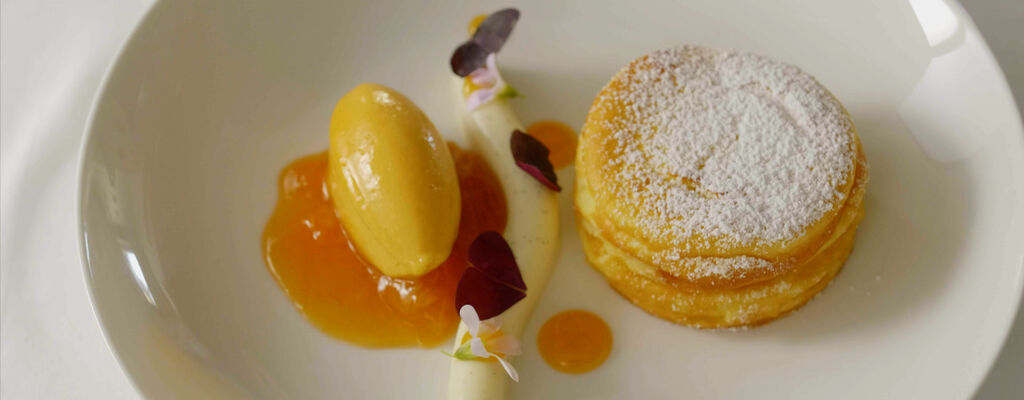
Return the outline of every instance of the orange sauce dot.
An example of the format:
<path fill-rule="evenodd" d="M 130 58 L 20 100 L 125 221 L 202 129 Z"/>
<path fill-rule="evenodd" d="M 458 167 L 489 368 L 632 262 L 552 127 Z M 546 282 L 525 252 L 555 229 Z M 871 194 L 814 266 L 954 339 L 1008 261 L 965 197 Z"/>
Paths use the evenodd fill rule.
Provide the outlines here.
<path fill-rule="evenodd" d="M 538 334 L 537 342 L 538 350 L 543 359 L 553 368 L 564 373 L 581 373 L 588 372 L 600 366 L 609 355 L 612 347 L 612 333 L 608 325 L 598 316 L 585 310 L 567 310 L 553 316 L 543 325 Z"/>
<path fill-rule="evenodd" d="M 485 20 L 488 15 L 486 14 L 479 14 L 472 18 L 469 23 L 467 27 L 469 36 L 473 36 L 481 23 Z"/>
<path fill-rule="evenodd" d="M 540 121 L 530 125 L 527 129 L 527 133 L 543 143 L 550 150 L 549 159 L 553 166 L 557 169 L 570 165 L 574 160 L 576 152 L 576 134 L 570 127 L 563 123 L 555 121 Z"/>
<path fill-rule="evenodd" d="M 337 217 L 326 187 L 327 155 L 323 153 L 296 160 L 282 170 L 279 180 L 278 202 L 262 234 L 262 251 L 269 271 L 298 310 L 315 326 L 331 336 L 364 347 L 436 346 L 447 340 L 455 331 L 460 320 L 454 305 L 454 294 L 458 281 L 467 265 L 466 255 L 469 244 L 480 233 L 490 230 L 502 232 L 507 222 L 507 205 L 498 178 L 481 156 L 461 150 L 450 144 L 460 183 L 462 208 L 458 235 L 449 258 L 437 268 L 422 276 L 412 279 L 393 278 L 383 274 L 361 258 L 354 249 Z"/>

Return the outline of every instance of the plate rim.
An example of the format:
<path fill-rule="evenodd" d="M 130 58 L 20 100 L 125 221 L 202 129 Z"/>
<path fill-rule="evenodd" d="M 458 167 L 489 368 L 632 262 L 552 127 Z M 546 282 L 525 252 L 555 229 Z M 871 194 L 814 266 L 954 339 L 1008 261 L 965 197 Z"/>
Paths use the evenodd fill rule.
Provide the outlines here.
<path fill-rule="evenodd" d="M 118 347 L 110 335 L 110 323 L 104 315 L 97 303 L 92 271 L 93 268 L 90 261 L 85 226 L 86 166 L 89 144 L 92 139 L 100 103 L 110 89 L 111 82 L 126 53 L 138 39 L 138 33 L 152 18 L 156 18 L 156 10 L 167 2 L 156 1 L 149 5 L 121 43 L 106 67 L 96 91 L 93 96 L 83 129 L 83 134 L 77 152 L 77 169 L 76 185 L 74 190 L 75 196 L 74 219 L 82 277 L 92 313 L 98 324 L 103 341 L 119 369 L 124 374 L 133 390 L 143 398 L 150 398 L 151 394 L 143 389 L 136 372 L 127 367 L 124 359 L 125 355 Z"/>

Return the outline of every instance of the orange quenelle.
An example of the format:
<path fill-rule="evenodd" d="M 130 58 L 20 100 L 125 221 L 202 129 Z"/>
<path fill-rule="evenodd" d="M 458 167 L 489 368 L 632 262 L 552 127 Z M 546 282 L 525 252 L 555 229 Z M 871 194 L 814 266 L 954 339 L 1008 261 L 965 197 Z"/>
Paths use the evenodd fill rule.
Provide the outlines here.
<path fill-rule="evenodd" d="M 571 128 L 563 123 L 555 121 L 538 121 L 529 126 L 527 129 L 528 134 L 544 144 L 549 150 L 549 160 L 552 164 L 554 168 L 558 169 L 569 165 L 573 163 L 576 151 L 576 134 Z"/>
<path fill-rule="evenodd" d="M 337 218 L 326 186 L 327 156 L 323 153 L 302 158 L 286 166 L 280 174 L 278 203 L 263 232 L 262 252 L 270 272 L 298 310 L 314 325 L 331 336 L 365 347 L 382 347 L 435 346 L 447 340 L 456 330 L 459 320 L 454 304 L 454 294 L 458 281 L 467 265 L 466 254 L 469 244 L 480 233 L 490 230 L 502 232 L 507 222 L 507 205 L 500 183 L 490 167 L 478 154 L 464 151 L 450 144 L 459 179 L 462 204 L 459 232 L 450 256 L 441 266 L 415 279 L 390 278 L 363 260 L 354 249 Z"/>
<path fill-rule="evenodd" d="M 538 334 L 537 343 L 538 350 L 543 359 L 553 368 L 559 371 L 567 373 L 582 373 L 590 371 L 600 366 L 609 355 L 612 347 L 612 333 L 608 326 L 601 318 L 594 314 L 583 310 L 567 310 L 553 316 L 543 325 Z"/>

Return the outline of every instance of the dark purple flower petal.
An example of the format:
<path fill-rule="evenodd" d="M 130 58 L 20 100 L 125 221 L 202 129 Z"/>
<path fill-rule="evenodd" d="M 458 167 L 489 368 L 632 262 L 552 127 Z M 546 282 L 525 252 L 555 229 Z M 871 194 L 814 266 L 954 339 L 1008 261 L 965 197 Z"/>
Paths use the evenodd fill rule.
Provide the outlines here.
<path fill-rule="evenodd" d="M 517 165 L 522 169 L 546 186 L 553 190 L 560 192 L 561 188 L 557 182 L 557 177 L 548 157 L 549 151 L 544 144 L 531 136 L 516 129 L 512 134 L 510 141 L 510 145 L 513 156 Z"/>
<path fill-rule="evenodd" d="M 487 56 L 491 53 L 477 43 L 471 40 L 459 46 L 452 55 L 450 62 L 453 72 L 460 77 L 464 77 L 485 65 Z"/>
<path fill-rule="evenodd" d="M 496 53 L 501 49 L 511 33 L 520 16 L 520 12 L 516 9 L 512 8 L 507 8 L 491 14 L 479 25 L 473 36 L 472 40 L 481 45 L 483 48 L 492 53 Z"/>
<path fill-rule="evenodd" d="M 456 313 L 464 305 L 469 304 L 473 306 L 481 320 L 489 319 L 500 314 L 527 296 L 524 292 L 496 281 L 478 269 L 470 267 L 464 271 L 456 290 L 455 297 Z"/>
<path fill-rule="evenodd" d="M 479 235 L 471 244 L 468 253 L 469 265 L 463 273 L 456 289 L 455 298 L 456 311 L 460 310 L 464 305 L 469 304 L 475 308 L 481 320 L 489 319 L 500 314 L 521 300 L 526 297 L 526 287 L 512 252 L 504 238 L 497 232 L 489 231 Z"/>
<path fill-rule="evenodd" d="M 499 233 L 492 231 L 481 233 L 471 244 L 468 251 L 468 259 L 471 264 L 493 279 L 513 288 L 523 291 L 527 290 L 511 249 L 505 240 Z"/>
<path fill-rule="evenodd" d="M 479 25 L 472 38 L 461 44 L 455 51 L 450 60 L 450 64 L 454 73 L 461 77 L 467 76 L 474 71 L 484 66 L 488 55 L 499 51 L 507 40 L 520 16 L 519 10 L 512 8 L 507 8 L 491 14 Z"/>

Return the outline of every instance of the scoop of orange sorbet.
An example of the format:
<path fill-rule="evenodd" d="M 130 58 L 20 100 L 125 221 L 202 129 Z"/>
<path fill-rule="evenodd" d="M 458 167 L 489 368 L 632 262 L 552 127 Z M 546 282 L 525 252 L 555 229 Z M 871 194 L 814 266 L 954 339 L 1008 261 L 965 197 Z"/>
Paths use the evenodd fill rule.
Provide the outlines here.
<path fill-rule="evenodd" d="M 433 124 L 413 102 L 397 91 L 381 85 L 365 83 L 354 88 L 339 100 L 333 112 L 330 129 L 328 186 L 336 211 L 352 242 L 365 259 L 389 276 L 406 278 L 423 275 L 440 265 L 449 255 L 458 230 L 460 214 L 460 192 L 454 163 L 446 144 Z"/>

